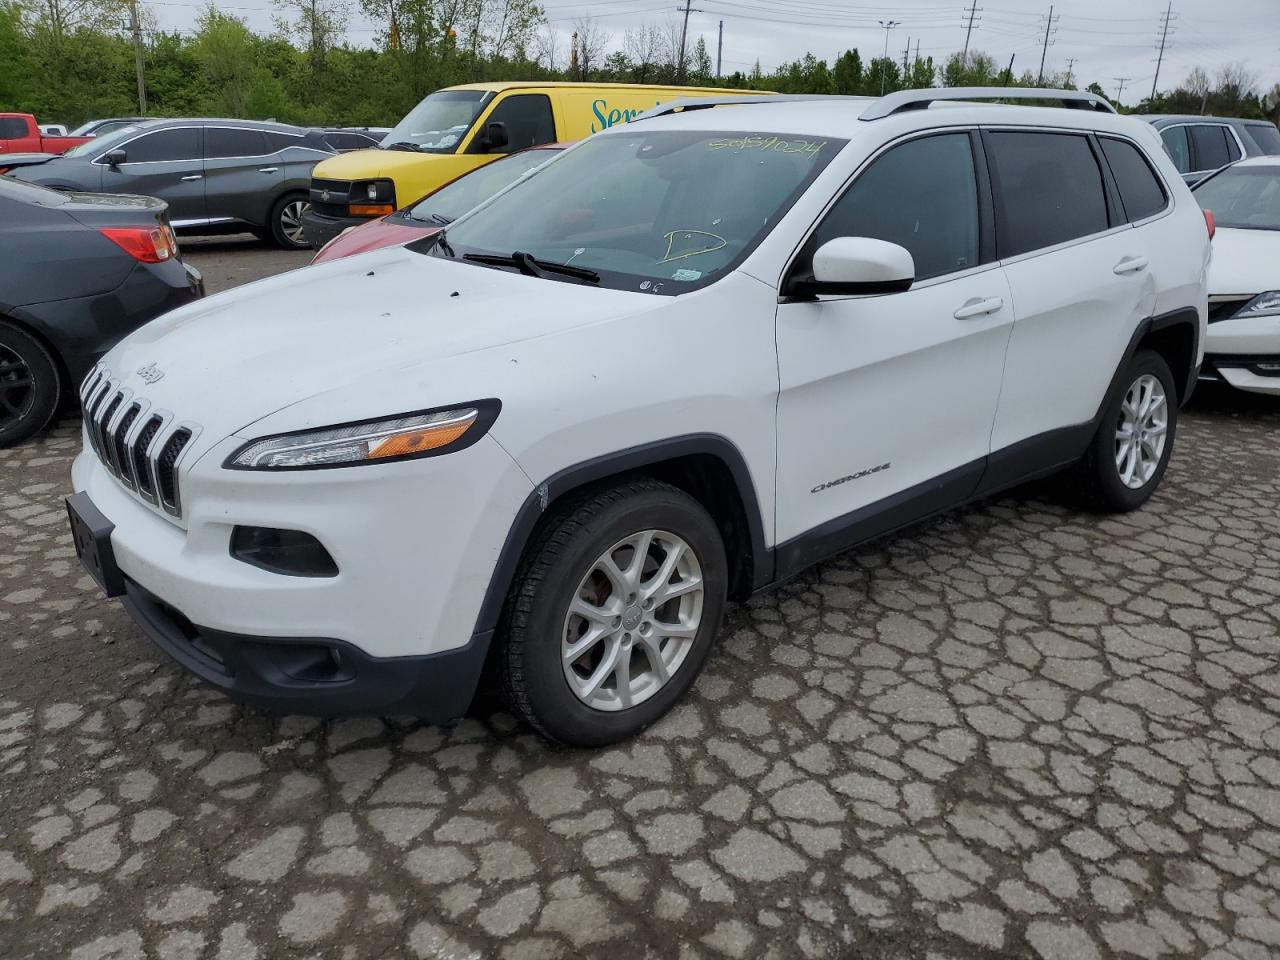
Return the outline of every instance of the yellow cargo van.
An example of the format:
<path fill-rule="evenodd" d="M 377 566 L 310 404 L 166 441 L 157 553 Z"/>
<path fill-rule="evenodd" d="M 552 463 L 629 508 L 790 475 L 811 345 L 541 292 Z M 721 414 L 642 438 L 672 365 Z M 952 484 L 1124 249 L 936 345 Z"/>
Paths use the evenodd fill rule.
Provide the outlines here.
<path fill-rule="evenodd" d="M 621 84 L 503 82 L 460 85 L 439 90 L 426 97 L 386 136 L 378 148 L 348 152 L 323 161 L 313 168 L 309 211 L 302 217 L 307 240 L 317 248 L 346 228 L 384 215 L 411 203 L 461 175 L 510 152 L 543 143 L 573 141 L 636 117 L 657 104 L 682 97 L 739 96 L 765 91 Z"/>

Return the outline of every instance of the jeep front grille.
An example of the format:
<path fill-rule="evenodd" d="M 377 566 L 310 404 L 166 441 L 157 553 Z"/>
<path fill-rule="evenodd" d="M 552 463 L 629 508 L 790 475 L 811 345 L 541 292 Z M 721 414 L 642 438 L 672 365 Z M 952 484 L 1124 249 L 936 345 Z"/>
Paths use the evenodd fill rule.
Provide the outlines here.
<path fill-rule="evenodd" d="M 171 412 L 152 408 L 148 400 L 123 387 L 107 370 L 93 372 L 82 386 L 80 396 L 87 440 L 95 455 L 120 483 L 146 501 L 174 517 L 182 517 L 179 470 L 184 455 L 200 428 L 193 424 L 176 422 Z"/>

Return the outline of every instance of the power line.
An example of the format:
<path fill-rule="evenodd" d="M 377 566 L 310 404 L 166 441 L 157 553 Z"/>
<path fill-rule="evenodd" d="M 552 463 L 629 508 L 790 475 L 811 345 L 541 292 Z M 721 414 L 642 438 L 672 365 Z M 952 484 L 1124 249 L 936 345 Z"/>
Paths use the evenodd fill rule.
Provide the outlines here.
<path fill-rule="evenodd" d="M 966 30 L 964 46 L 962 54 L 961 63 L 962 68 L 967 62 L 967 53 L 969 46 L 970 38 L 975 22 L 975 14 L 979 12 L 981 8 L 977 8 L 975 3 L 966 9 L 968 16 L 968 24 Z"/>

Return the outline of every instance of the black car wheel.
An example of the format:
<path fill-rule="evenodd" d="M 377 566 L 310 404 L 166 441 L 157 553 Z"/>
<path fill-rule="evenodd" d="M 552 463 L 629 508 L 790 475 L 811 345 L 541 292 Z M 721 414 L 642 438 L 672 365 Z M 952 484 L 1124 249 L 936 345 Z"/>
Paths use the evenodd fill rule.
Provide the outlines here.
<path fill-rule="evenodd" d="M 61 389 L 60 379 L 53 359 L 41 344 L 21 329 L 0 319 L 0 447 L 6 447 L 28 438 L 47 426 L 56 411 Z"/>
<path fill-rule="evenodd" d="M 303 231 L 302 217 L 311 206 L 305 194 L 290 194 L 279 199 L 273 207 L 271 215 L 271 226 L 273 238 L 278 245 L 287 249 L 310 249 Z"/>

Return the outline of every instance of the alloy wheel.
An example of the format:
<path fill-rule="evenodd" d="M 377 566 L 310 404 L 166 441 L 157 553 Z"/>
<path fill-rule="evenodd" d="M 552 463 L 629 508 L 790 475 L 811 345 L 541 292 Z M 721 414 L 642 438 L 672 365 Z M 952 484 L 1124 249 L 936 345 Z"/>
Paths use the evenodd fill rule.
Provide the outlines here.
<path fill-rule="evenodd" d="M 302 217 L 310 209 L 310 202 L 302 200 L 294 200 L 284 205 L 280 214 L 280 221 L 281 231 L 289 241 L 296 245 L 301 245 L 305 243 Z"/>
<path fill-rule="evenodd" d="M 34 378 L 27 362 L 20 354 L 4 345 L 0 345 L 0 429 L 10 426 L 20 420 L 29 413 L 35 398 L 35 389 Z"/>
<path fill-rule="evenodd" d="M 563 674 L 576 697 L 594 709 L 611 712 L 628 709 L 652 697 L 670 681 L 688 657 L 702 620 L 704 593 L 702 569 L 693 549 L 681 538 L 664 530 L 644 530 L 617 542 L 594 561 L 572 597 L 563 627 L 561 647 Z"/>
<path fill-rule="evenodd" d="M 1151 480 L 1159 466 L 1166 445 L 1169 413 L 1168 400 L 1164 387 L 1159 378 L 1151 374 L 1143 374 L 1130 385 L 1121 407 L 1115 437 L 1115 464 L 1121 480 L 1130 489 L 1140 489 Z"/>

